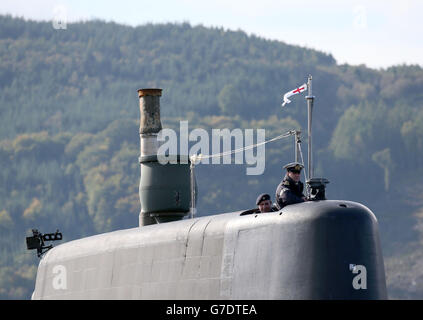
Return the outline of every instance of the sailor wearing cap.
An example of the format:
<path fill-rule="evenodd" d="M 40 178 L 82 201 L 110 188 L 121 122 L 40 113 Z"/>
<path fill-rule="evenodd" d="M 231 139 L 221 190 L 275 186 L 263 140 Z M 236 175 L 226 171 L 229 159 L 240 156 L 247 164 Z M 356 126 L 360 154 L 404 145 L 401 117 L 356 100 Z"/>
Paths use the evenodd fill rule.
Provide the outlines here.
<path fill-rule="evenodd" d="M 264 193 L 259 195 L 256 201 L 256 205 L 258 206 L 258 211 L 259 209 L 260 213 L 269 212 L 273 212 L 271 199 L 269 194 L 266 194 Z"/>
<path fill-rule="evenodd" d="M 286 174 L 284 178 L 277 188 L 276 193 L 276 205 L 279 210 L 288 205 L 297 203 L 304 202 L 306 199 L 303 193 L 304 184 L 300 180 L 301 169 L 305 167 L 300 163 L 296 162 L 292 162 L 282 167 L 287 170 Z"/>

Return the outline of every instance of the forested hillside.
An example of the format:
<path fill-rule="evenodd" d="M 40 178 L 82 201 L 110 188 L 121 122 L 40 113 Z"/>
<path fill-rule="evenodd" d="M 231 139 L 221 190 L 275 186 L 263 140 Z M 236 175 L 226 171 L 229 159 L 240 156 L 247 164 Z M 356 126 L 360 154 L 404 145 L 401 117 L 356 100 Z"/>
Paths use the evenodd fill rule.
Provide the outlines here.
<path fill-rule="evenodd" d="M 151 87 L 163 88 L 161 111 L 163 126 L 179 130 L 179 120 L 189 120 L 189 128 L 266 129 L 266 140 L 292 129 L 302 129 L 306 151 L 307 108 L 304 96 L 298 96 L 282 109 L 281 104 L 284 93 L 305 82 L 308 75 L 313 74 L 313 93 L 316 97 L 313 121 L 313 141 L 316 175 L 330 179 L 327 191 L 328 198 L 360 201 L 374 211 L 379 221 L 390 298 L 423 298 L 423 253 L 423 69 L 419 66 L 395 66 L 380 71 L 363 66 L 338 65 L 331 55 L 320 52 L 223 29 L 181 24 L 154 24 L 131 27 L 97 21 L 68 24 L 66 30 L 55 30 L 50 22 L 34 22 L 0 15 L 0 228 L 0 299 L 28 299 L 32 293 L 38 261 L 34 252 L 26 251 L 25 240 L 33 227 L 47 233 L 60 229 L 65 241 L 118 229 L 137 226 L 140 208 L 138 192 L 139 174 L 139 113 L 137 89 Z M 289 138 L 266 144 L 266 170 L 262 176 L 246 176 L 244 165 L 199 165 L 197 170 L 199 216 L 255 207 L 256 196 L 263 191 L 273 194 L 282 176 L 281 166 L 293 160 L 293 139 Z"/>

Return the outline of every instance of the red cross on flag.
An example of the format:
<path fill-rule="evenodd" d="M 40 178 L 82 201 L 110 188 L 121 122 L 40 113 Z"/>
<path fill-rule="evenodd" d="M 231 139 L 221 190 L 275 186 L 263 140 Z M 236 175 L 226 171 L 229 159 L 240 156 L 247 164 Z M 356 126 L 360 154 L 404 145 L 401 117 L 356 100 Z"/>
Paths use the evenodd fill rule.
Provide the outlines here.
<path fill-rule="evenodd" d="M 282 108 L 286 104 L 291 102 L 288 98 L 294 95 L 301 93 L 306 90 L 307 90 L 307 84 L 304 83 L 303 85 L 293 90 L 286 93 L 285 94 L 283 98 L 284 102 L 283 100 Z"/>

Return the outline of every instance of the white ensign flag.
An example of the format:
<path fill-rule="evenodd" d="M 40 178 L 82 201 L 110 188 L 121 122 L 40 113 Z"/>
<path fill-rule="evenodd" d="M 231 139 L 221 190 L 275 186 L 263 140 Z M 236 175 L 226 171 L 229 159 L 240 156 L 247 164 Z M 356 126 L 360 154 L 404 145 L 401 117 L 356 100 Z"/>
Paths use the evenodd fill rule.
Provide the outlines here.
<path fill-rule="evenodd" d="M 286 104 L 291 102 L 288 98 L 294 95 L 301 93 L 306 90 L 307 90 L 307 84 L 303 84 L 303 85 L 293 90 L 286 93 L 283 98 L 284 102 L 283 100 L 282 108 Z"/>

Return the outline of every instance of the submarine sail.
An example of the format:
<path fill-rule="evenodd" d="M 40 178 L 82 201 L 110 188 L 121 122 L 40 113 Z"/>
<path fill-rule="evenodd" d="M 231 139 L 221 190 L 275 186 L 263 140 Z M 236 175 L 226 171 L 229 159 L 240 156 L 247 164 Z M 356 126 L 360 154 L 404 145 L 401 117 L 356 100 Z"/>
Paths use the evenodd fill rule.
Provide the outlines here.
<path fill-rule="evenodd" d="M 141 89 L 139 93 L 141 110 L 143 123 L 152 130 L 140 130 L 141 146 L 141 158 L 140 200 L 144 203 L 140 216 L 139 227 L 96 235 L 64 243 L 48 251 L 39 263 L 33 299 L 387 299 L 385 272 L 376 216 L 365 206 L 356 202 L 340 200 L 315 200 L 286 206 L 278 211 L 259 214 L 241 211 L 205 216 L 188 219 L 181 219 L 189 212 L 190 188 L 189 164 L 178 163 L 162 169 L 155 158 L 157 131 L 161 128 L 159 108 L 160 89 Z M 322 188 L 324 180 L 310 179 L 311 187 Z M 176 181 L 182 183 L 168 184 L 169 176 L 174 176 Z"/>

